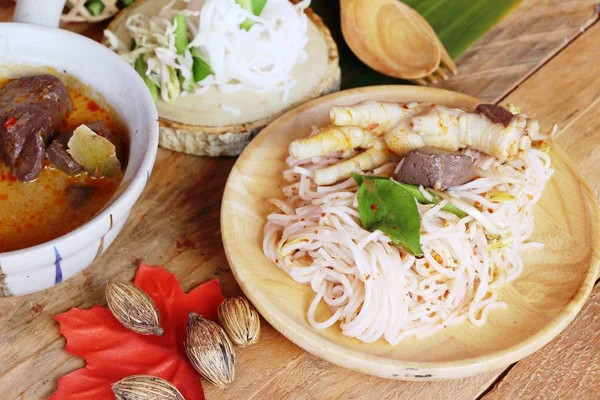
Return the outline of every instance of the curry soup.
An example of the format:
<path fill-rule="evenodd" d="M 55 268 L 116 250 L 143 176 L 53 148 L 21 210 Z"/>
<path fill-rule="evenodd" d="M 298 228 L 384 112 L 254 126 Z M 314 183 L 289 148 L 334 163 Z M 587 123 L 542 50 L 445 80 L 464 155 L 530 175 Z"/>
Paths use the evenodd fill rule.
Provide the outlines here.
<path fill-rule="evenodd" d="M 104 177 L 95 178 L 84 172 L 72 176 L 56 168 L 46 158 L 40 175 L 32 182 L 21 182 L 4 162 L 0 162 L 0 253 L 26 248 L 46 242 L 61 236 L 79 227 L 88 221 L 105 206 L 117 189 L 122 179 L 122 173 L 110 178 Z M 122 124 L 115 115 L 99 105 L 84 93 L 72 87 L 67 87 L 72 104 L 72 110 L 58 129 L 58 133 L 71 132 L 81 124 L 88 124 L 95 121 L 102 121 L 112 133 L 120 136 L 127 149 L 127 137 Z M 0 84 L 0 90 L 10 81 L 5 79 Z"/>

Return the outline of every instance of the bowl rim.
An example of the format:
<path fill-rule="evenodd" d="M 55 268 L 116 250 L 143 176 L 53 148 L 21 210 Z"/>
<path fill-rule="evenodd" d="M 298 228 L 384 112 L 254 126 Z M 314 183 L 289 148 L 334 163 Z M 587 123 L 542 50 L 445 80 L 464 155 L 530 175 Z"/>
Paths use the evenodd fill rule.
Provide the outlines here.
<path fill-rule="evenodd" d="M 61 29 L 47 27 L 17 22 L 0 23 L 0 31 L 7 28 L 22 31 L 34 32 L 38 34 L 60 36 L 69 41 L 78 42 L 80 46 L 94 47 L 105 54 L 102 62 L 112 66 L 121 65 L 126 78 L 131 81 L 138 95 L 138 102 L 145 111 L 148 117 L 146 124 L 149 129 L 144 130 L 148 138 L 148 146 L 136 171 L 124 190 L 118 192 L 125 182 L 121 182 L 116 190 L 117 196 L 110 200 L 109 204 L 81 226 L 63 235 L 49 241 L 26 248 L 4 252 L 0 252 L 0 260 L 37 253 L 46 249 L 65 245 L 69 242 L 77 244 L 70 247 L 71 251 L 66 251 L 64 256 L 71 254 L 86 246 L 93 241 L 97 239 L 96 234 L 89 238 L 86 234 L 99 220 L 106 219 L 118 209 L 130 210 L 137 201 L 148 180 L 154 164 L 158 148 L 159 132 L 157 111 L 151 96 L 139 74 L 126 62 L 114 52 L 97 42 L 82 35 Z M 133 167 L 129 162 L 124 174 Z M 102 92 L 96 88 L 92 88 L 100 93 Z"/>
<path fill-rule="evenodd" d="M 266 302 L 270 303 L 263 291 L 254 291 L 249 288 L 246 281 L 240 279 L 239 270 L 243 269 L 243 264 L 236 266 L 237 259 L 231 254 L 235 238 L 229 235 L 227 230 L 228 204 L 234 198 L 232 182 L 245 153 L 242 153 L 234 165 L 226 183 L 221 206 L 221 229 L 224 248 L 227 259 L 236 280 L 243 292 L 267 321 L 279 332 L 294 343 L 309 352 L 336 365 L 378 377 L 405 380 L 438 380 L 463 378 L 484 373 L 507 366 L 531 354 L 547 344 L 565 329 L 570 322 L 576 317 L 591 293 L 600 270 L 600 258 L 596 249 L 600 249 L 600 233 L 592 229 L 591 241 L 596 250 L 592 250 L 589 269 L 575 295 L 544 327 L 532 335 L 506 349 L 496 351 L 482 355 L 453 361 L 407 361 L 390 359 L 383 356 L 365 353 L 346 347 L 322 337 L 317 340 L 312 328 L 301 325 L 283 313 L 274 313 L 262 305 Z M 261 136 L 266 136 L 300 112 L 308 112 L 319 103 L 327 102 L 350 95 L 373 95 L 408 90 L 424 93 L 445 92 L 472 102 L 485 102 L 472 96 L 444 89 L 403 85 L 380 85 L 345 90 L 312 100 L 283 114 L 264 129 L 243 152 L 253 152 Z M 575 165 L 562 149 L 554 146 L 553 150 L 567 165 L 571 173 L 581 181 L 587 201 L 595 205 L 593 194 L 589 186 Z M 600 223 L 597 206 L 591 208 L 592 224 L 598 227 Z"/>

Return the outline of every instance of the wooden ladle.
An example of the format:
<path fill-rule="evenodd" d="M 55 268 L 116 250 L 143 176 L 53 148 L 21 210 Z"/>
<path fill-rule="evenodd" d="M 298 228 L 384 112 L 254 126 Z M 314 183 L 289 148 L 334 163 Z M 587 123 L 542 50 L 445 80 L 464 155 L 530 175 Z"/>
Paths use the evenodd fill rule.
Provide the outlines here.
<path fill-rule="evenodd" d="M 351 49 L 359 59 L 373 69 L 381 73 L 392 77 L 406 79 L 419 79 L 431 74 L 439 67 L 442 50 L 437 38 L 431 26 L 422 19 L 416 18 L 415 14 L 420 15 L 403 3 L 397 0 L 341 0 L 341 23 L 343 36 Z"/>

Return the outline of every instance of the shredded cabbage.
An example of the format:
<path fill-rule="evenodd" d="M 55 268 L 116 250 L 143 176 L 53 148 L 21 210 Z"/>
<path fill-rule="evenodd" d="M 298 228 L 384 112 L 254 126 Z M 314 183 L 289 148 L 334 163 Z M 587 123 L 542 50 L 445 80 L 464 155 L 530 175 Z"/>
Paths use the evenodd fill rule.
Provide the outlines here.
<path fill-rule="evenodd" d="M 242 90 L 260 92 L 281 92 L 285 101 L 296 82 L 292 75 L 293 67 L 307 60 L 305 47 L 308 42 L 307 28 L 308 24 L 304 9 L 309 6 L 311 0 L 304 0 L 295 5 L 286 0 L 268 0 L 260 16 L 256 16 L 244 9 L 233 0 L 207 0 L 200 5 L 200 10 L 173 8 L 180 0 L 172 0 L 155 15 L 133 14 L 125 21 L 126 28 L 134 43 L 133 49 L 124 43 L 111 31 L 104 30 L 109 46 L 133 66 L 137 58 L 141 56 L 147 63 L 146 76 L 160 88 L 160 94 L 163 101 L 171 102 L 185 92 L 202 93 L 214 86 L 224 93 Z M 175 45 L 175 25 L 173 19 L 174 15 L 184 15 L 190 41 L 184 53 L 178 55 Z M 193 72 L 194 56 L 200 54 L 205 62 L 213 72 L 196 83 Z M 248 19 L 255 23 L 247 30 L 240 26 Z"/>

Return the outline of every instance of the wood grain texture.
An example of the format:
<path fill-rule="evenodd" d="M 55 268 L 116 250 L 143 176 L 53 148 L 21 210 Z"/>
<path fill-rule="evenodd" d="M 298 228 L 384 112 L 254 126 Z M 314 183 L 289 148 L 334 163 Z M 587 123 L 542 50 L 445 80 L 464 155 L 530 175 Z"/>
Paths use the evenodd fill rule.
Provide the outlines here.
<path fill-rule="evenodd" d="M 544 116 L 541 120 L 541 130 L 550 129 L 552 124 L 557 123 L 559 128 L 555 141 L 570 155 L 590 184 L 598 202 L 600 205 L 600 168 L 597 161 L 600 157 L 600 115 L 597 111 L 600 100 L 600 75 L 598 69 L 598 54 L 600 50 L 600 24 L 596 23 L 584 34 L 506 98 L 501 103 L 513 103 L 519 105 L 533 117 Z"/>
<path fill-rule="evenodd" d="M 598 0 L 523 0 L 522 3 L 457 60 L 458 74 L 438 86 L 469 94 L 488 101 L 494 101 L 504 96 L 515 88 L 528 77 L 596 20 L 598 16 L 595 6 Z"/>
<path fill-rule="evenodd" d="M 520 399 L 543 399 L 547 400 L 575 398 L 582 400 L 587 399 L 597 399 L 600 392 L 600 322 L 600 287 L 596 287 L 593 293 L 575 322 L 570 326 L 557 338 L 541 351 L 518 363 L 493 390 L 484 396 L 484 400 Z"/>
<path fill-rule="evenodd" d="M 283 399 L 306 400 L 371 399 L 384 400 L 413 399 L 434 400 L 463 399 L 475 399 L 481 392 L 481 388 L 489 386 L 499 373 L 493 372 L 470 378 L 450 381 L 436 382 L 402 382 L 391 380 L 384 380 L 354 372 L 338 367 L 333 367 L 329 363 L 310 354 L 306 354 L 297 363 L 283 371 L 276 379 L 283 384 L 276 384 L 266 385 L 255 392 L 248 400 L 278 400 Z M 322 373 L 327 370 L 326 376 Z M 230 398 L 242 398 L 231 396 Z"/>
<path fill-rule="evenodd" d="M 559 131 L 555 140 L 572 158 L 592 187 L 596 201 L 600 204 L 600 169 L 598 165 L 600 158 L 600 114 L 596 111 L 600 98 L 600 75 L 597 68 L 597 55 L 600 48 L 597 38 L 600 33 L 600 23 L 592 27 L 506 98 L 502 101 L 521 105 L 531 116 L 546 115 L 541 128 L 549 128 L 553 121 L 559 124 Z M 600 337 L 598 329 L 600 325 L 600 282 L 598 282 L 592 295 L 575 321 L 556 339 L 540 351 L 518 363 L 483 399 L 487 400 L 506 399 L 556 399 L 575 398 L 584 400 L 597 398 L 600 391 Z"/>
<path fill-rule="evenodd" d="M 495 101 L 510 92 L 545 63 L 598 18 L 595 8 L 596 0 L 524 0 L 480 39 L 475 45 L 456 61 L 459 74 L 440 86 L 453 90 L 465 93 L 490 101 Z M 383 84 L 396 84 L 405 82 L 378 74 L 368 69 L 349 53 L 349 48 L 343 43 L 341 32 L 334 26 L 339 24 L 339 13 L 337 2 L 328 2 L 326 7 L 323 0 L 315 0 L 314 8 L 318 10 L 330 27 L 340 50 L 340 64 L 343 71 L 342 82 L 342 89 Z M 416 9 L 421 4 L 420 0 L 410 1 Z M 449 20 L 448 24 L 461 23 L 456 20 Z M 445 1 L 441 0 L 437 3 L 443 5 Z M 431 1 L 422 1 L 425 5 Z M 443 26 L 438 21 L 436 25 Z"/>
<path fill-rule="evenodd" d="M 219 278 L 227 295 L 240 294 L 225 258 L 220 238 L 219 207 L 225 180 L 235 160 L 227 158 L 209 159 L 181 155 L 161 150 L 152 177 L 122 233 L 103 257 L 82 273 L 53 289 L 20 298 L 0 298 L 0 394 L 2 399 L 46 399 L 55 388 L 57 378 L 84 365 L 83 361 L 64 352 L 64 344 L 52 315 L 76 307 L 88 308 L 93 304 L 104 304 L 103 288 L 107 280 L 115 278 L 131 279 L 141 260 L 151 264 L 165 264 L 187 290 L 215 276 Z M 354 373 L 315 358 L 288 341 L 265 322 L 261 342 L 239 352 L 238 374 L 233 385 L 224 391 L 205 383 L 208 400 L 231 399 L 279 400 L 290 399 L 447 399 L 475 400 L 498 376 L 498 372 L 458 381 L 425 383 L 388 381 Z M 510 100 L 525 107 L 528 113 L 547 123 L 560 115 L 561 126 L 569 126 L 558 138 L 599 195 L 600 181 L 598 148 L 600 127 L 600 116 L 590 105 L 600 97 L 599 76 L 596 57 L 597 42 L 598 31 L 595 26 L 595 37 L 586 32 L 572 44 L 578 51 L 558 56 L 546 65 L 512 94 Z M 514 31 L 525 32 L 545 26 L 542 31 L 548 32 L 555 28 L 566 33 L 565 26 L 569 24 L 572 34 L 578 31 L 575 15 L 587 17 L 593 1 L 526 1 L 530 9 L 515 9 Z M 487 58 L 478 58 L 482 70 L 489 71 L 483 78 L 474 63 L 472 83 L 495 76 L 500 82 L 491 87 L 479 84 L 471 93 L 487 89 L 487 98 L 496 100 L 494 93 L 506 93 L 514 89 L 514 81 L 500 78 L 507 73 L 512 74 L 510 64 L 522 62 L 514 59 L 495 69 L 486 64 Z M 517 13 L 557 15 L 562 22 L 543 21 L 530 27 L 520 22 Z M 69 23 L 66 28 L 100 39 L 104 23 L 94 25 Z M 489 46 L 494 41 L 510 43 L 518 34 L 505 39 L 509 32 L 505 18 L 502 31 L 484 37 Z M 12 13 L 13 1 L 1 1 L 0 6 L 0 21 L 8 21 Z M 539 51 L 524 51 L 523 55 L 530 65 L 540 65 L 531 59 L 542 55 Z M 528 37 L 530 47 L 536 48 L 545 35 Z M 572 346 L 587 340 L 585 336 L 570 334 Z M 574 373 L 571 379 L 563 384 L 575 389 L 579 378 Z M 525 374 L 538 374 L 537 364 L 531 363 Z M 572 17 L 561 17 L 560 7 L 569 7 Z M 465 78 L 458 90 L 469 91 L 470 80 Z M 567 397 L 586 399 L 573 390 Z M 540 383 L 553 378 L 543 374 Z M 547 5 L 535 11 L 535 3 Z M 560 358 L 559 352 L 552 352 L 552 357 Z M 585 4 L 585 12 L 576 10 Z M 561 73 L 567 67 L 570 75 Z M 581 364 L 573 364 L 575 372 Z M 538 84 L 528 85 L 535 78 Z M 549 10 L 550 5 L 559 9 Z M 515 76 L 520 82 L 524 77 Z M 570 66 L 569 60 L 577 60 Z"/>

